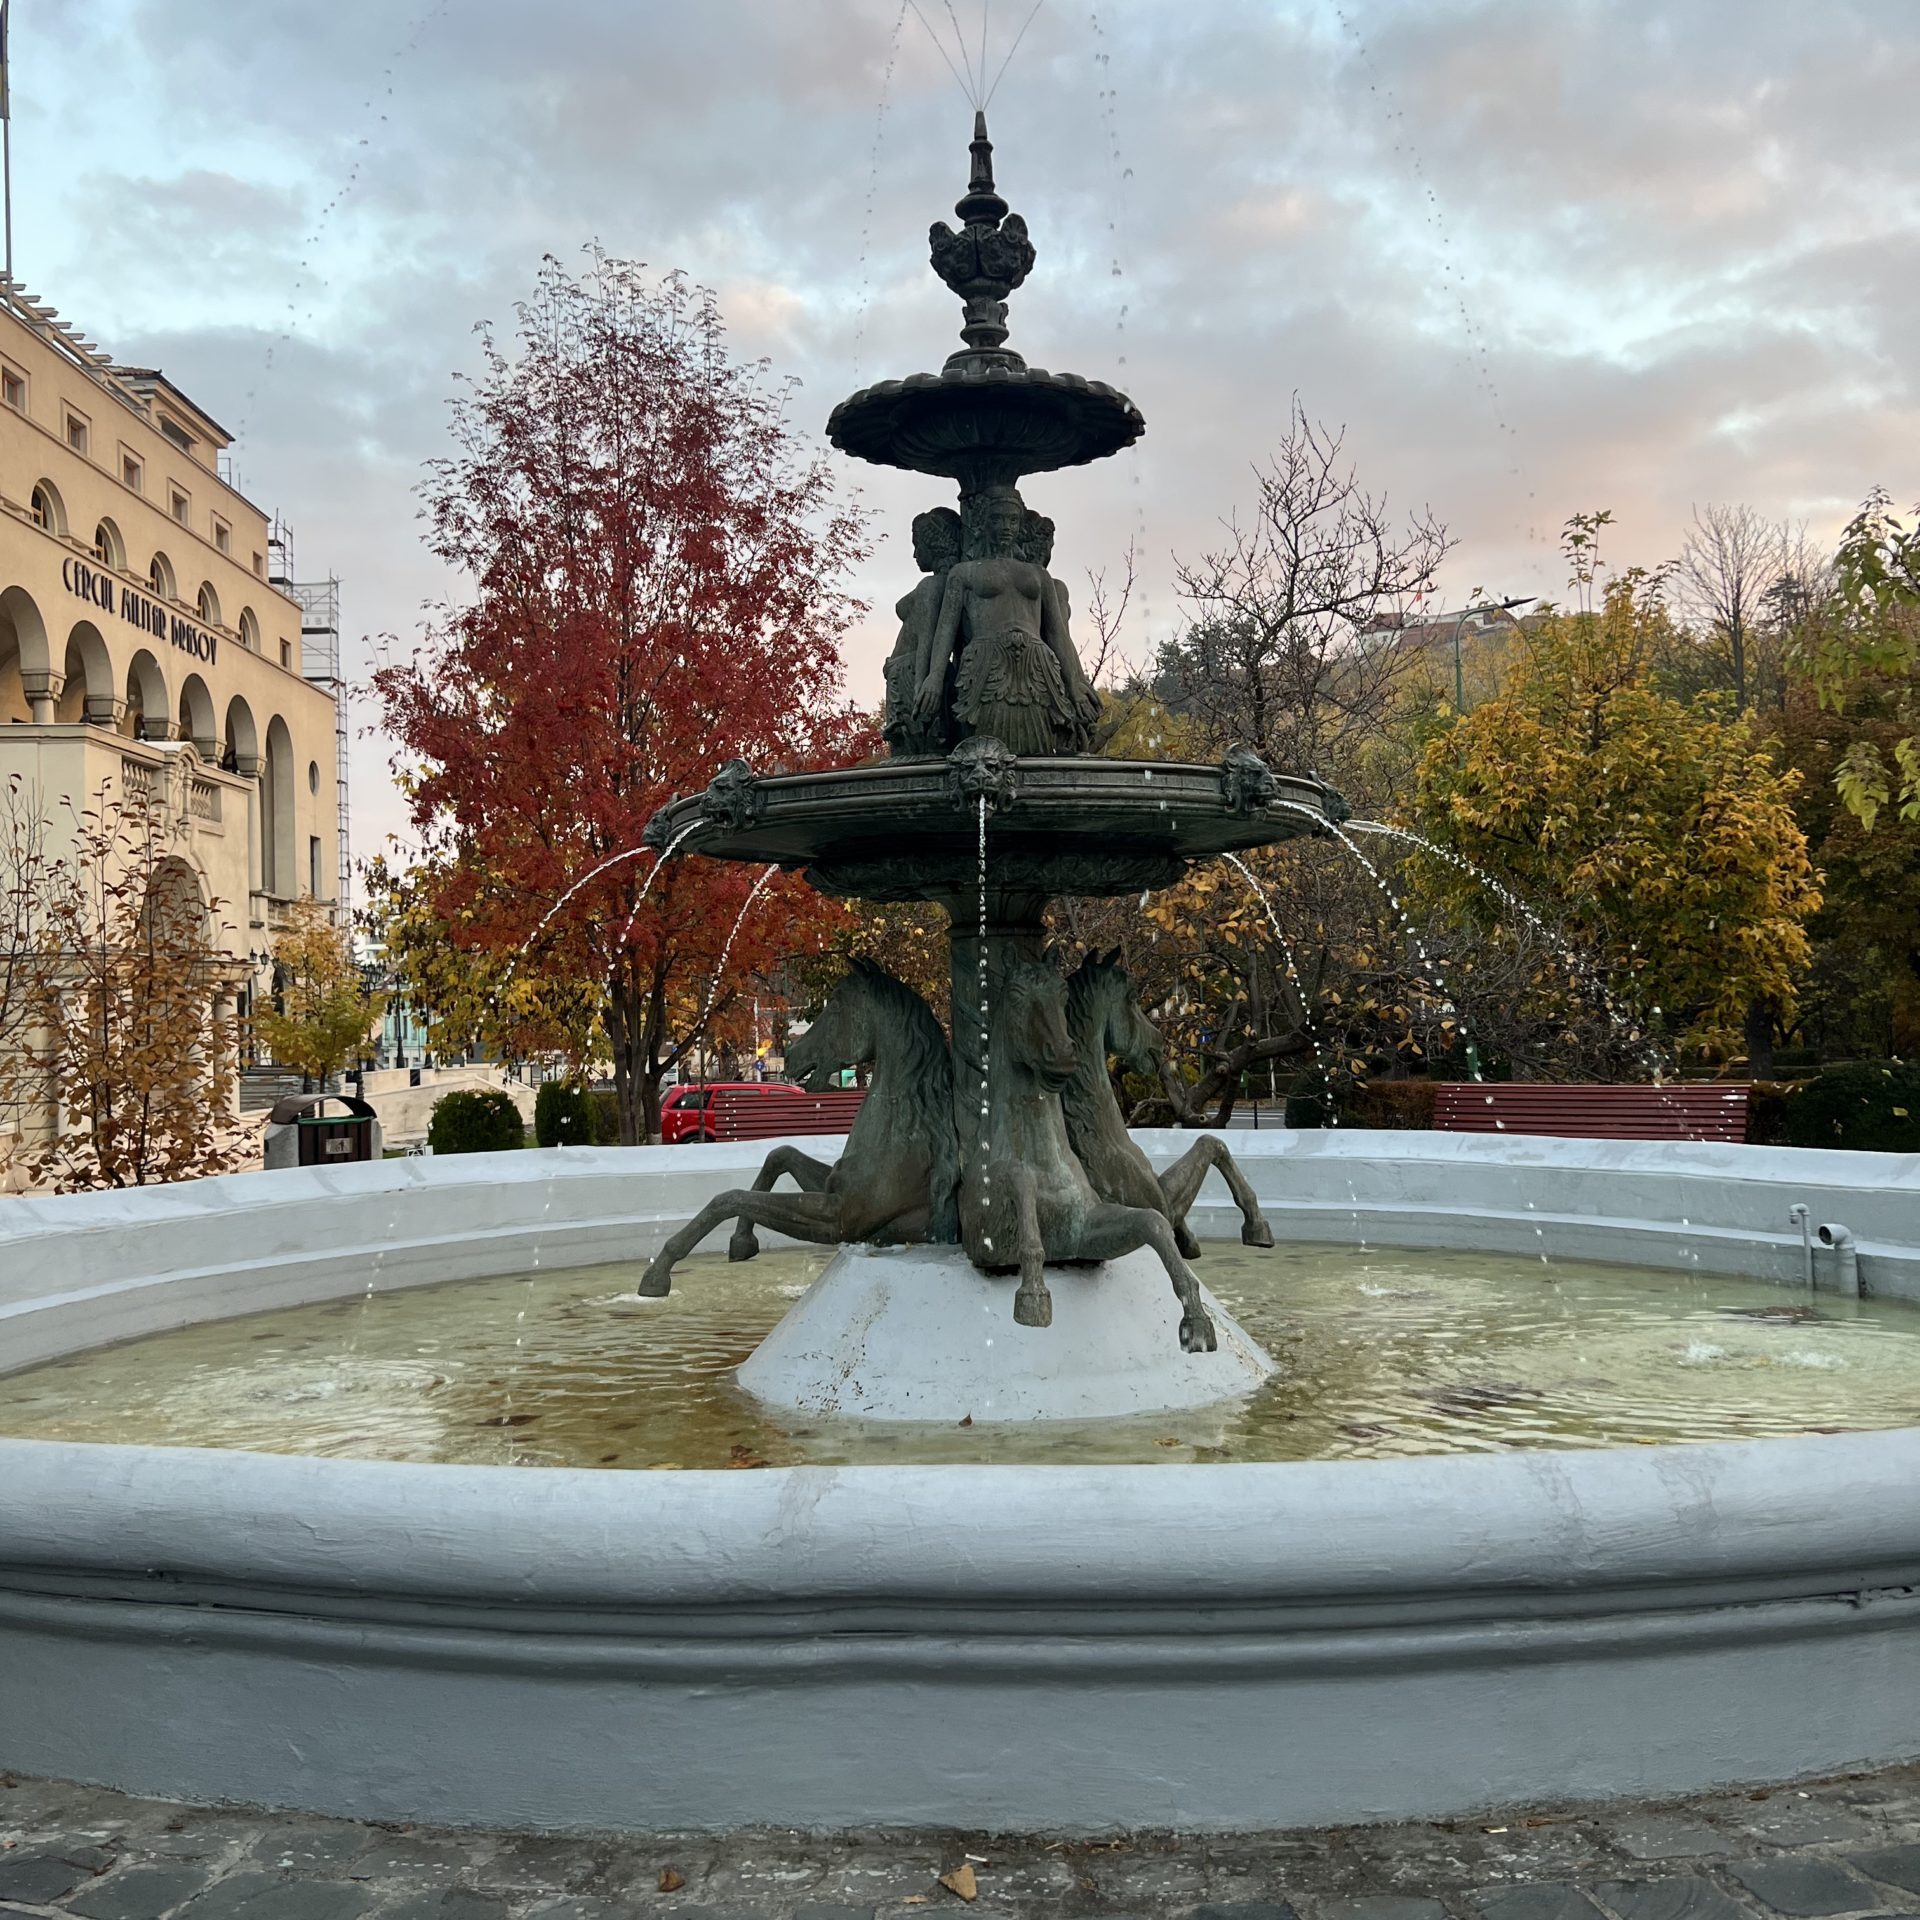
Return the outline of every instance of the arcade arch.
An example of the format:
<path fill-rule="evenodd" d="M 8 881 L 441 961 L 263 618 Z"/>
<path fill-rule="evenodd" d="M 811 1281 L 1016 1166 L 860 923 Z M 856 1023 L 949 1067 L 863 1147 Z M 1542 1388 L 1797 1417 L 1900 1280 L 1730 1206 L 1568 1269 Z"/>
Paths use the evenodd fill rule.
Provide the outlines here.
<path fill-rule="evenodd" d="M 126 686 L 124 731 L 133 738 L 166 738 L 171 715 L 167 685 L 158 661 L 152 652 L 143 648 L 136 653 L 129 666 Z"/>
<path fill-rule="evenodd" d="M 295 812 L 295 761 L 290 733 L 284 721 L 276 714 L 268 724 L 261 796 L 264 891 L 279 898 L 295 898 L 300 891 Z"/>
<path fill-rule="evenodd" d="M 84 720 L 111 727 L 118 722 L 123 706 L 108 648 L 98 629 L 89 621 L 80 621 L 70 630 L 64 657 L 65 681 L 55 717 L 63 724 L 74 724 Z"/>
<path fill-rule="evenodd" d="M 178 737 L 192 742 L 203 760 L 220 761 L 222 756 L 213 700 L 205 681 L 198 673 L 192 673 L 183 681 L 177 708 Z"/>
<path fill-rule="evenodd" d="M 26 591 L 14 586 L 0 593 L 0 725 L 33 719 L 36 698 L 51 706 L 51 665 L 48 635 L 36 603 Z"/>

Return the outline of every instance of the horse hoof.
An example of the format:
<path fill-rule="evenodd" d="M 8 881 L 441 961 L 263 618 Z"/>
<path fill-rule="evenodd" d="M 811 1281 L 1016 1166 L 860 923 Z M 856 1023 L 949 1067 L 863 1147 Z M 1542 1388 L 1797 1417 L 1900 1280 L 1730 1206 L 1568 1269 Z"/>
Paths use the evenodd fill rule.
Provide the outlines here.
<path fill-rule="evenodd" d="M 1217 1338 L 1211 1318 L 1202 1310 L 1195 1310 L 1182 1317 L 1179 1333 L 1182 1350 L 1189 1353 L 1216 1351 Z"/>
<path fill-rule="evenodd" d="M 1050 1327 L 1052 1320 L 1052 1305 L 1050 1293 L 1044 1285 L 1022 1285 L 1016 1291 L 1013 1316 L 1017 1325 L 1040 1328 Z"/>
<path fill-rule="evenodd" d="M 671 1270 L 656 1270 L 650 1267 L 643 1276 L 637 1288 L 637 1296 L 643 1298 L 663 1298 L 669 1295 L 671 1283 Z"/>
<path fill-rule="evenodd" d="M 1273 1232 L 1269 1222 L 1262 1215 L 1243 1223 L 1241 1235 L 1242 1244 L 1249 1247 L 1272 1249 L 1275 1244 Z"/>
<path fill-rule="evenodd" d="M 735 1233 L 730 1239 L 728 1245 L 728 1259 L 732 1262 L 741 1262 L 755 1259 L 760 1250 L 756 1235 L 750 1228 Z"/>
<path fill-rule="evenodd" d="M 1184 1259 L 1190 1260 L 1201 1257 L 1203 1250 L 1200 1242 L 1184 1221 L 1174 1222 L 1174 1233 L 1177 1250 Z"/>

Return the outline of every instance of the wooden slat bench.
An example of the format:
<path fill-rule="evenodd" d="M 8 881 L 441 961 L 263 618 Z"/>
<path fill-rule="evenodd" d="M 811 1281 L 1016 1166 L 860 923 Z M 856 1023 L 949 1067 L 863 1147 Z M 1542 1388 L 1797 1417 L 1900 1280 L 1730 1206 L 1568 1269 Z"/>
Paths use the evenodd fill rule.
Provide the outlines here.
<path fill-rule="evenodd" d="M 1555 1137 L 1642 1140 L 1744 1141 L 1747 1136 L 1750 1088 L 1744 1084 L 1627 1085 L 1523 1083 L 1437 1083 L 1433 1125 L 1438 1130 L 1541 1135 Z"/>
<path fill-rule="evenodd" d="M 715 1091 L 706 1112 L 706 1129 L 715 1141 L 771 1139 L 800 1135 L 847 1134 L 866 1094 L 862 1089 L 816 1093 L 761 1095 Z"/>

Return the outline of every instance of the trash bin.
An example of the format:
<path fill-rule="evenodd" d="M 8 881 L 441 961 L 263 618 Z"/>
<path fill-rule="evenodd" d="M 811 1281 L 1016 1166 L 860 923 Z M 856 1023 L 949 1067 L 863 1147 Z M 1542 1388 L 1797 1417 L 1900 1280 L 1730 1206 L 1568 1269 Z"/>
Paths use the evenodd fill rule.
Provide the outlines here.
<path fill-rule="evenodd" d="M 372 1105 L 355 1095 L 294 1095 L 277 1102 L 270 1112 L 264 1138 L 264 1164 L 268 1169 L 336 1164 L 382 1159 L 384 1135 Z M 347 1110 L 343 1113 L 324 1111 L 330 1105 Z"/>

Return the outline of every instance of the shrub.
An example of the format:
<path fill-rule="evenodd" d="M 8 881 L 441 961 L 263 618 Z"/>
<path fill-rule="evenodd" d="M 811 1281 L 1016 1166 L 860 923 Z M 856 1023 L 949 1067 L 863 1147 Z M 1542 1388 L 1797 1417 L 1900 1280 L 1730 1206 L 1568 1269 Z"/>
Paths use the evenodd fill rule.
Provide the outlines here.
<path fill-rule="evenodd" d="M 510 1095 L 499 1089 L 455 1091 L 444 1096 L 433 1107 L 427 1140 L 435 1154 L 477 1153 L 522 1148 L 525 1138 L 524 1124 Z"/>
<path fill-rule="evenodd" d="M 1787 1107 L 1795 1091 L 1794 1086 L 1776 1081 L 1755 1081 L 1750 1084 L 1747 1143 L 1758 1145 L 1788 1145 L 1785 1136 L 1785 1119 Z"/>
<path fill-rule="evenodd" d="M 1397 1081 L 1387 1080 L 1366 1082 L 1351 1089 L 1341 1104 L 1342 1125 L 1381 1129 L 1430 1130 L 1434 1123 L 1436 1089 L 1432 1080 L 1422 1078 Z"/>
<path fill-rule="evenodd" d="M 1299 1129 L 1323 1129 L 1335 1123 L 1334 1102 L 1326 1075 L 1319 1068 L 1309 1068 L 1297 1074 L 1288 1090 L 1284 1116 L 1287 1127 Z"/>
<path fill-rule="evenodd" d="M 534 1130 L 536 1143 L 542 1147 L 592 1145 L 596 1138 L 596 1117 L 589 1091 L 576 1084 L 550 1079 L 539 1088 L 535 1101 Z"/>
<path fill-rule="evenodd" d="M 594 1090 L 589 1095 L 592 1129 L 591 1137 L 594 1144 L 618 1144 L 620 1140 L 620 1125 L 617 1093 L 611 1090 Z"/>
<path fill-rule="evenodd" d="M 1790 1093 L 1783 1102 L 1781 1136 L 1788 1145 L 1893 1152 L 1920 1152 L 1920 1066 L 1891 1061 L 1837 1066 L 1825 1070 Z"/>

